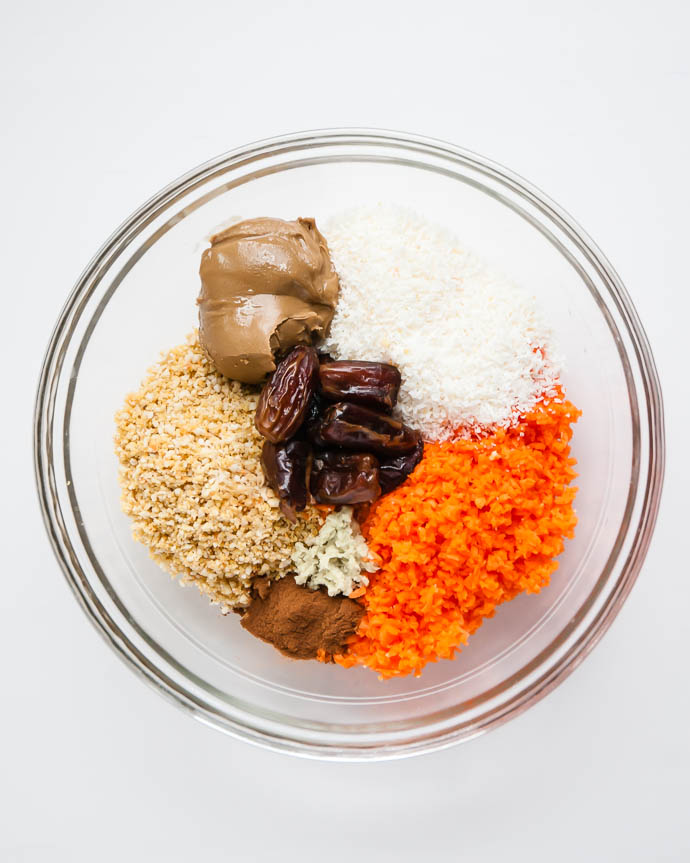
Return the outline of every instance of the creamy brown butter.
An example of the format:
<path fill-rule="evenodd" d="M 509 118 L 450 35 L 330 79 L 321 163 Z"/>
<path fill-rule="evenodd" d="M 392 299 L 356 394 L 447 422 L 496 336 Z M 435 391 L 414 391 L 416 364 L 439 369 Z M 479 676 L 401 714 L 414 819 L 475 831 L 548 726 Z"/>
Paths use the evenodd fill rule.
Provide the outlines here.
<path fill-rule="evenodd" d="M 325 336 L 332 319 L 338 295 L 338 278 L 331 261 L 326 242 L 312 218 L 289 221 L 271 218 L 257 218 L 238 223 L 211 238 L 211 247 L 203 252 L 200 266 L 201 288 L 199 297 L 200 341 L 218 370 L 227 377 L 247 383 L 258 383 L 275 369 L 275 355 L 300 344 L 311 344 L 313 339 Z"/>

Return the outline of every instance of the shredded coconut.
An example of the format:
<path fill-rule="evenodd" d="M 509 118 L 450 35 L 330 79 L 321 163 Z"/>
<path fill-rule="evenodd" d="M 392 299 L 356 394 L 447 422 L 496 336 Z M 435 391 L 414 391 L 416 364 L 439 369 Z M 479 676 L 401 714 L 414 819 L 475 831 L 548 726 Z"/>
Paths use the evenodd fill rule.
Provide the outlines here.
<path fill-rule="evenodd" d="M 336 358 L 392 362 L 399 367 L 403 378 L 398 410 L 406 422 L 421 431 L 428 440 L 442 440 L 499 426 L 510 427 L 543 396 L 553 394 L 559 372 L 552 334 L 541 318 L 534 298 L 490 270 L 447 230 L 405 209 L 388 205 L 350 210 L 332 218 L 324 231 L 340 281 L 339 300 L 325 349 Z"/>
<path fill-rule="evenodd" d="M 338 512 L 329 513 L 316 537 L 307 537 L 304 542 L 296 542 L 292 557 L 292 561 L 297 571 L 295 582 L 299 585 L 307 584 L 312 590 L 325 585 L 330 596 L 341 594 L 348 595 L 358 587 L 368 585 L 368 580 L 364 572 L 375 572 L 379 568 L 373 561 L 368 546 L 359 532 L 351 507 L 344 507 Z"/>

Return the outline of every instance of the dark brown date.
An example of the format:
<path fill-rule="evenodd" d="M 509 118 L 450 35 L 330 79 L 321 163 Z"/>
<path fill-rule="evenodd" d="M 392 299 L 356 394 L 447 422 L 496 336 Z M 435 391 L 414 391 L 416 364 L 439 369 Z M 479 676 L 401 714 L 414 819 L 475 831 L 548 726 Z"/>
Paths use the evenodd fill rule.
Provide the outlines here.
<path fill-rule="evenodd" d="M 279 364 L 260 395 L 255 416 L 255 425 L 258 431 L 271 442 L 277 443 L 290 439 L 303 423 L 311 397 L 316 387 L 318 378 L 318 356 L 314 347 L 298 346 L 291 351 Z"/>
<path fill-rule="evenodd" d="M 379 480 L 378 461 L 374 456 L 366 454 L 324 452 L 314 457 L 310 482 L 311 493 L 316 502 L 334 505 L 353 505 L 372 502 L 382 495 Z"/>
<path fill-rule="evenodd" d="M 414 449 L 409 453 L 381 461 L 379 468 L 379 479 L 383 495 L 388 494 L 401 484 L 420 462 L 423 456 L 424 443 L 421 437 Z"/>
<path fill-rule="evenodd" d="M 364 407 L 341 401 L 327 409 L 321 421 L 312 433 L 312 437 L 318 445 L 325 448 L 336 446 L 355 451 L 373 452 L 378 455 L 390 457 L 408 453 L 415 449 L 420 439 L 420 434 L 397 420 Z"/>
<path fill-rule="evenodd" d="M 400 372 L 395 366 L 382 363 L 359 361 L 322 362 L 319 369 L 320 389 L 323 395 L 332 401 L 346 401 L 364 405 L 379 410 L 390 412 L 396 403 L 401 382 Z"/>
<path fill-rule="evenodd" d="M 288 442 L 275 444 L 269 441 L 264 441 L 261 457 L 261 464 L 267 483 L 276 493 L 280 500 L 281 511 L 292 521 L 296 521 L 296 512 L 305 509 L 307 501 L 307 471 L 311 455 L 311 448 L 306 441 L 293 440 Z"/>
<path fill-rule="evenodd" d="M 299 435 L 301 437 L 305 435 L 310 438 L 314 435 L 322 417 L 323 413 L 328 408 L 328 403 L 324 401 L 318 392 L 315 392 L 310 399 L 302 428 Z"/>

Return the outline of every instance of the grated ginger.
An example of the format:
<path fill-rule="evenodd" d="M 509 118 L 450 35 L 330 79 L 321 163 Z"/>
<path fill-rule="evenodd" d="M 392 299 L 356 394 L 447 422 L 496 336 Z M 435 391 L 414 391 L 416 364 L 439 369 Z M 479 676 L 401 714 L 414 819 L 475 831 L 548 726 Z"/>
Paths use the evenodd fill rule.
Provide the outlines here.
<path fill-rule="evenodd" d="M 365 574 L 375 572 L 378 568 L 364 539 L 359 532 L 351 507 L 342 507 L 340 511 L 329 514 L 317 535 L 296 543 L 291 559 L 297 571 L 295 582 L 299 585 L 306 585 L 312 589 L 325 585 L 329 596 L 343 594 L 348 596 L 359 588 L 367 586 L 369 582 Z"/>

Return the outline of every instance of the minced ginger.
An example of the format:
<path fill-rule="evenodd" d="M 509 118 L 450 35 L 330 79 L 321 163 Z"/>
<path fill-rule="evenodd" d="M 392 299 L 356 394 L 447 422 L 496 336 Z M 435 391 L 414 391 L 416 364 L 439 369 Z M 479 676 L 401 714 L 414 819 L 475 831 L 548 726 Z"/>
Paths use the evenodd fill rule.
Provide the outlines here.
<path fill-rule="evenodd" d="M 303 542 L 296 542 L 292 557 L 292 562 L 296 570 L 295 582 L 299 585 L 308 585 L 312 590 L 325 585 L 330 597 L 341 593 L 347 596 L 369 583 L 365 573 L 377 571 L 378 567 L 354 519 L 352 507 L 342 507 L 339 512 L 329 513 L 316 537 L 307 537 Z"/>

